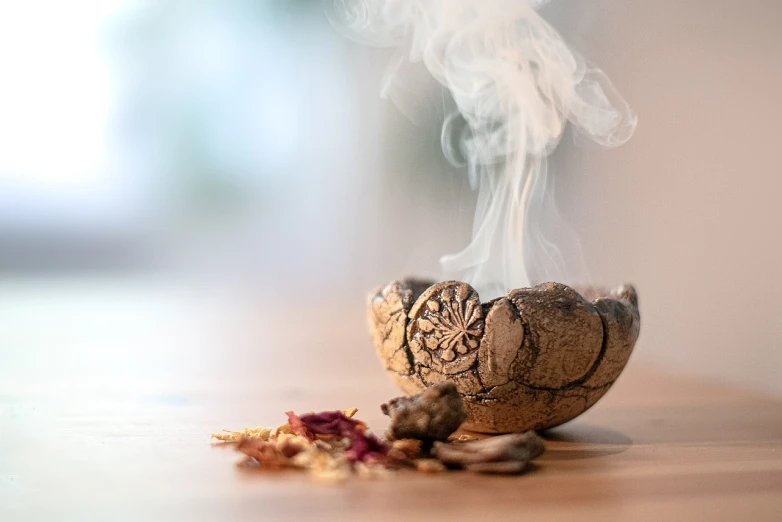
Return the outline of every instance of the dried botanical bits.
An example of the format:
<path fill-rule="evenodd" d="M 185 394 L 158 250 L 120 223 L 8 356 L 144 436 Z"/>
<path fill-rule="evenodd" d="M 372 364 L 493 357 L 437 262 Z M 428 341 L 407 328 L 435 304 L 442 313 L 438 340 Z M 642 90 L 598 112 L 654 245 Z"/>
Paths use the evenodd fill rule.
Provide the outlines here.
<path fill-rule="evenodd" d="M 382 412 L 391 417 L 391 424 L 389 430 L 389 439 L 414 439 L 426 441 L 445 441 L 468 417 L 454 383 L 443 383 L 429 387 L 420 394 L 409 397 L 398 397 L 381 406 Z"/>
<path fill-rule="evenodd" d="M 458 437 L 457 442 L 443 443 L 466 418 L 462 402 L 452 383 L 433 386 L 415 397 L 394 399 L 381 407 L 391 418 L 391 441 L 388 445 L 369 433 L 365 424 L 352 418 L 357 409 L 313 413 L 300 416 L 288 411 L 288 422 L 275 429 L 261 427 L 211 435 L 217 440 L 236 443 L 236 449 L 247 457 L 239 464 L 256 466 L 269 470 L 292 468 L 308 470 L 313 479 L 332 482 L 345 480 L 353 474 L 363 477 L 381 476 L 390 469 L 409 468 L 425 473 L 438 473 L 454 468 L 484 473 L 517 473 L 526 469 L 530 461 L 544 451 L 542 440 L 533 432 L 500 436 L 466 442 L 464 436 Z"/>
<path fill-rule="evenodd" d="M 544 449 L 542 439 L 532 431 L 524 433 L 496 436 L 476 441 L 461 443 L 436 443 L 432 452 L 444 464 L 453 467 L 461 468 L 471 471 L 487 473 L 517 473 L 522 471 L 526 468 L 530 461 L 540 455 Z"/>
<path fill-rule="evenodd" d="M 346 438 L 350 440 L 350 444 L 343 454 L 345 458 L 353 462 L 375 462 L 382 461 L 388 451 L 388 447 L 371 434 L 366 433 L 367 428 L 364 423 L 348 417 L 338 411 L 304 415 L 300 417 L 291 412 L 287 413 L 291 427 L 294 432 L 311 440 L 315 440 L 319 436 L 337 436 Z"/>

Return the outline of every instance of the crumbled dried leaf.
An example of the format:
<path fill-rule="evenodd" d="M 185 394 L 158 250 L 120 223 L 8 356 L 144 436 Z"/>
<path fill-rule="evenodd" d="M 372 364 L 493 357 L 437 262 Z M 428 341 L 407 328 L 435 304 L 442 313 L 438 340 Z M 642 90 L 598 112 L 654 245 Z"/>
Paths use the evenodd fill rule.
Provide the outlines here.
<path fill-rule="evenodd" d="M 236 442 L 243 438 L 250 438 L 264 440 L 269 440 L 272 434 L 272 429 L 260 426 L 255 428 L 246 428 L 240 432 L 235 432 L 224 430 L 224 433 L 212 433 L 210 437 L 220 441 L 227 442 Z"/>
<path fill-rule="evenodd" d="M 313 445 L 306 450 L 297 455 L 291 459 L 293 466 L 309 470 L 311 477 L 316 480 L 327 482 L 338 482 L 347 479 L 351 472 L 350 463 L 338 455 L 334 455 Z"/>
<path fill-rule="evenodd" d="M 236 450 L 241 452 L 250 457 L 260 464 L 263 468 L 280 469 L 288 466 L 288 458 L 281 454 L 277 449 L 275 444 L 255 439 L 242 439 L 237 443 Z"/>

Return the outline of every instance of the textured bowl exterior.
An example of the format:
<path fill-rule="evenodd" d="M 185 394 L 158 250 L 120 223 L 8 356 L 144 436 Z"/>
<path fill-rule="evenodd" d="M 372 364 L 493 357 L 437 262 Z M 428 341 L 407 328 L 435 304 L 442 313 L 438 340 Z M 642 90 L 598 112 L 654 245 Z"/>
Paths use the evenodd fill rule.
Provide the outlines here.
<path fill-rule="evenodd" d="M 369 325 L 378 354 L 388 373 L 406 394 L 415 394 L 434 384 L 447 381 L 455 383 L 469 415 L 464 428 L 485 433 L 506 433 L 548 429 L 569 421 L 588 409 L 607 392 L 627 363 L 639 334 L 640 320 L 636 290 L 627 284 L 610 290 L 587 288 L 579 292 L 563 284 L 549 283 L 512 291 L 506 296 L 482 304 L 476 291 L 468 284 L 456 281 L 433 283 L 403 279 L 380 287 L 370 295 L 368 310 Z"/>

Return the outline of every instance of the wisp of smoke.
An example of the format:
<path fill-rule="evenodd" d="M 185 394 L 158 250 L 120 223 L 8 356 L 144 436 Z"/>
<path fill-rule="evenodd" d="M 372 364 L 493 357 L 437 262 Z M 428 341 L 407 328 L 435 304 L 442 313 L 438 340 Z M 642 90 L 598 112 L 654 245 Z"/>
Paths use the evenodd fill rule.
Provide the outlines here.
<path fill-rule="evenodd" d="M 589 67 L 569 49 L 561 37 L 535 10 L 546 0 L 326 0 L 327 10 L 334 25 L 356 41 L 371 45 L 399 47 L 399 57 L 414 62 L 422 62 L 433 78 L 449 90 L 459 112 L 446 118 L 443 128 L 443 146 L 447 157 L 465 157 L 473 185 L 479 192 L 471 243 L 462 252 L 442 257 L 441 263 L 447 277 L 471 283 L 486 300 L 511 290 L 548 280 L 562 280 L 564 263 L 556 247 L 541 232 L 538 221 L 546 204 L 547 168 L 546 158 L 558 143 L 569 121 L 578 133 L 608 147 L 621 144 L 631 137 L 637 119 L 601 71 Z M 398 78 L 399 59 L 387 78 L 383 93 L 389 93 Z M 462 127 L 461 139 L 452 140 L 452 131 Z"/>

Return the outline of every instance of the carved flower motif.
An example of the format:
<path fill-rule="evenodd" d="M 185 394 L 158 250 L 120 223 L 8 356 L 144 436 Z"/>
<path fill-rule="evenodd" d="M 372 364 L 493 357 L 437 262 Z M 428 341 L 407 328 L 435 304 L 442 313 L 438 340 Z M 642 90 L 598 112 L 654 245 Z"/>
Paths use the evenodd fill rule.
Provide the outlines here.
<path fill-rule="evenodd" d="M 455 299 L 444 299 L 442 303 L 434 299 L 430 299 L 426 304 L 429 313 L 418 319 L 418 327 L 423 333 L 430 334 L 426 339 L 426 347 L 433 351 L 438 349 L 442 350 L 440 355 L 442 359 L 449 362 L 454 360 L 458 354 L 463 355 L 478 347 L 481 331 L 479 321 L 481 317 L 478 304 L 472 300 L 461 302 Z"/>

